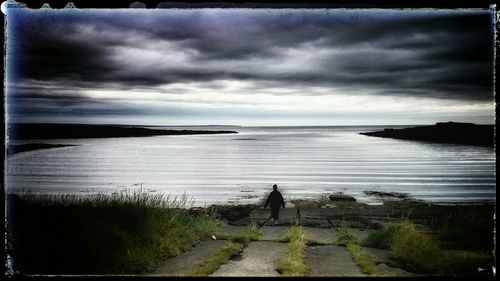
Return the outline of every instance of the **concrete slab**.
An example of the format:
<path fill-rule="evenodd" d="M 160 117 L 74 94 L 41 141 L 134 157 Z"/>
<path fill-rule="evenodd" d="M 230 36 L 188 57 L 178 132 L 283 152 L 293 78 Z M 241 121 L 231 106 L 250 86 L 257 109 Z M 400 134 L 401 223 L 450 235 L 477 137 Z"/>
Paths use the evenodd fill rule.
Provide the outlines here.
<path fill-rule="evenodd" d="M 259 229 L 263 234 L 261 240 L 266 241 L 277 241 L 282 240 L 286 232 L 290 227 L 288 226 L 264 226 Z"/>
<path fill-rule="evenodd" d="M 149 275 L 164 276 L 180 276 L 184 273 L 189 271 L 195 268 L 213 256 L 215 252 L 225 245 L 228 241 L 218 240 L 205 240 L 197 244 L 192 250 L 185 252 L 178 256 L 166 259 L 156 271 Z"/>
<path fill-rule="evenodd" d="M 356 236 L 360 242 L 366 239 L 373 230 L 365 229 L 361 229 L 351 228 L 350 230 L 352 234 Z"/>
<path fill-rule="evenodd" d="M 250 242 L 243 252 L 240 260 L 232 260 L 220 267 L 219 269 L 209 276 L 214 277 L 224 277 L 228 276 L 251 277 L 280 276 L 276 269 L 278 261 L 284 254 L 287 246 L 287 243 L 271 242 Z"/>
<path fill-rule="evenodd" d="M 363 250 L 372 258 L 375 263 L 380 263 L 391 264 L 392 262 L 392 251 L 384 249 L 373 248 L 369 247 L 363 247 Z"/>
<path fill-rule="evenodd" d="M 317 246 L 309 247 L 306 257 L 306 262 L 311 269 L 307 276 L 316 277 L 356 277 L 365 276 L 355 262 L 354 262 L 350 253 L 346 248 L 332 245 L 327 245 L 325 246 Z"/>
<path fill-rule="evenodd" d="M 322 228 L 308 227 L 304 227 L 307 236 L 312 240 L 316 242 L 327 244 L 331 244 L 335 243 L 336 237 L 336 230 L 333 228 Z"/>

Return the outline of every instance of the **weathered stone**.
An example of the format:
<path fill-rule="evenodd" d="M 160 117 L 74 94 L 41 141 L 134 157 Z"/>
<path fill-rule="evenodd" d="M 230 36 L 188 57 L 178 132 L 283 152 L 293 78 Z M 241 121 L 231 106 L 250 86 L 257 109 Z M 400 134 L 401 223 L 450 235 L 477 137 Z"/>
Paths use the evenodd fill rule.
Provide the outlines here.
<path fill-rule="evenodd" d="M 329 199 L 332 201 L 343 201 L 356 202 L 356 199 L 350 196 L 349 196 L 342 194 L 333 194 L 329 196 Z"/>

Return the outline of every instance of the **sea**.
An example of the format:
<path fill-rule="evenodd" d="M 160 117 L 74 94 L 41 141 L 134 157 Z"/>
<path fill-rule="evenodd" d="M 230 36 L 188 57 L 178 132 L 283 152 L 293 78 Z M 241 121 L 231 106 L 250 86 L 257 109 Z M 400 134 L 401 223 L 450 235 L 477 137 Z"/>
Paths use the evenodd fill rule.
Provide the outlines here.
<path fill-rule="evenodd" d="M 234 130 L 238 134 L 189 135 L 113 138 L 33 140 L 9 141 L 9 144 L 35 143 L 72 144 L 76 146 L 22 152 L 6 158 L 5 183 L 7 193 L 31 192 L 73 194 L 117 193 L 139 191 L 153 194 L 160 193 L 172 197 L 189 197 L 193 206 L 207 206 L 213 204 L 259 204 L 272 189 L 272 184 L 277 184 L 286 201 L 325 198 L 334 193 L 341 193 L 355 197 L 360 202 L 370 204 L 381 204 L 381 198 L 366 193 L 371 191 L 404 193 L 413 198 L 439 204 L 463 204 L 496 202 L 495 148 L 491 147 L 433 143 L 366 136 L 358 133 L 409 126 L 350 126 L 286 127 L 195 127 L 153 127 L 157 129 L 183 129 Z"/>

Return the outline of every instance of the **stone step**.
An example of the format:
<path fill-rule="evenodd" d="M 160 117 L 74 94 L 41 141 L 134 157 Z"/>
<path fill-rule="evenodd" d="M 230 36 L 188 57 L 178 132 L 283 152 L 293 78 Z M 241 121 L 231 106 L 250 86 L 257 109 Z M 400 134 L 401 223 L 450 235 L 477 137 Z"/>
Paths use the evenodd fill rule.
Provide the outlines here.
<path fill-rule="evenodd" d="M 344 247 L 329 245 L 324 246 L 314 246 L 308 247 L 308 250 L 306 254 L 306 263 L 310 268 L 310 272 L 305 276 L 316 277 L 355 277 L 368 276 L 363 274 L 357 264 L 353 261 L 351 253 Z"/>

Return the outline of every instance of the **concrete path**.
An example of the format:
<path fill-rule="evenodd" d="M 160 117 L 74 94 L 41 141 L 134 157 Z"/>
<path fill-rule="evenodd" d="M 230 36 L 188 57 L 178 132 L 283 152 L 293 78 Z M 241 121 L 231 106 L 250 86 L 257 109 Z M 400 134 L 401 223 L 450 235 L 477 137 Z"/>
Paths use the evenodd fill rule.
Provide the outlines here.
<path fill-rule="evenodd" d="M 270 209 L 257 209 L 252 211 L 249 216 L 232 222 L 219 230 L 215 235 L 217 240 L 202 241 L 193 249 L 176 257 L 168 259 L 153 275 L 170 276 L 180 275 L 198 266 L 212 257 L 214 253 L 226 243 L 228 235 L 240 233 L 257 224 L 263 235 L 260 241 L 250 242 L 239 257 L 224 264 L 210 276 L 280 276 L 276 270 L 278 261 L 285 255 L 287 244 L 282 242 L 287 230 L 297 222 L 297 209 L 293 208 L 280 209 L 280 218 L 276 226 L 270 220 L 266 222 L 270 214 Z M 369 215 L 370 210 L 360 210 L 368 213 L 368 219 L 355 216 L 351 210 L 345 209 L 300 209 L 300 221 L 308 237 L 313 243 L 308 249 L 306 256 L 306 262 L 311 269 L 307 276 L 340 277 L 349 277 L 366 276 L 354 261 L 350 252 L 345 247 L 335 246 L 337 227 L 345 223 L 350 227 L 350 231 L 361 241 L 366 238 L 376 225 L 380 226 L 390 222 L 383 218 Z M 363 248 L 372 258 L 380 268 L 385 270 L 388 276 L 416 276 L 400 268 L 390 255 L 390 251 L 371 248 Z"/>
<path fill-rule="evenodd" d="M 336 240 L 336 230 L 333 228 L 321 228 L 307 227 L 303 227 L 305 232 L 307 236 L 311 241 L 320 243 L 325 244 L 334 244 Z"/>
<path fill-rule="evenodd" d="M 335 277 L 352 277 L 367 276 L 361 272 L 361 271 L 357 264 L 353 261 L 352 256 L 346 248 L 332 245 L 328 245 L 324 246 L 315 246 L 309 247 L 306 257 L 306 262 L 312 270 L 305 276 L 318 277 L 322 276 Z"/>
<path fill-rule="evenodd" d="M 240 233 L 251 228 L 251 225 L 226 225 L 222 227 L 221 227 L 215 236 L 218 236 L 218 234 L 222 234 L 224 236 Z"/>
<path fill-rule="evenodd" d="M 289 226 L 263 226 L 258 229 L 263 233 L 261 240 L 264 241 L 278 241 L 282 240 L 287 229 L 289 229 Z M 226 225 L 219 230 L 216 236 L 222 234 L 222 237 L 228 235 L 240 233 L 251 228 L 251 226 L 239 225 Z"/>
<path fill-rule="evenodd" d="M 215 252 L 225 245 L 228 241 L 220 240 L 205 240 L 197 244 L 192 250 L 185 252 L 178 256 L 170 258 L 163 262 L 161 266 L 153 273 L 150 275 L 169 276 L 177 276 L 187 272 L 195 268 L 213 256 Z"/>
<path fill-rule="evenodd" d="M 286 231 L 291 227 L 287 226 L 264 226 L 259 229 L 262 233 L 263 235 L 261 239 L 261 240 L 266 241 L 280 241 L 284 238 Z"/>
<path fill-rule="evenodd" d="M 238 276 L 253 277 L 276 276 L 280 276 L 276 270 L 278 261 L 284 254 L 286 249 L 287 243 L 271 242 L 250 242 L 243 252 L 240 260 L 232 260 L 220 267 L 219 269 L 209 276 Z"/>

